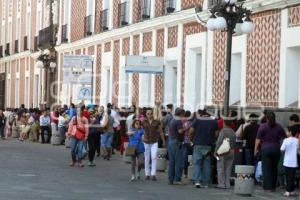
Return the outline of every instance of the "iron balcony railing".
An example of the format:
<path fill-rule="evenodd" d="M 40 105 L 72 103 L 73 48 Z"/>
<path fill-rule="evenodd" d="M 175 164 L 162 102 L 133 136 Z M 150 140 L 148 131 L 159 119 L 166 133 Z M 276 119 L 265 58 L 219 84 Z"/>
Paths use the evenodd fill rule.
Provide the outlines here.
<path fill-rule="evenodd" d="M 10 43 L 8 43 L 6 44 L 5 55 L 8 56 L 10 55 Z"/>
<path fill-rule="evenodd" d="M 145 20 L 150 18 L 151 8 L 151 0 L 141 0 L 141 16 L 142 20 Z"/>
<path fill-rule="evenodd" d="M 15 40 L 15 44 L 14 48 L 15 46 L 14 53 L 18 53 L 19 51 L 19 41 L 17 40 Z"/>
<path fill-rule="evenodd" d="M 28 36 L 24 36 L 24 51 L 28 50 Z"/>
<path fill-rule="evenodd" d="M 86 16 L 85 19 L 85 25 L 84 23 L 85 31 L 85 36 L 89 36 L 92 35 L 92 17 L 94 16 L 90 15 L 88 16 Z"/>
<path fill-rule="evenodd" d="M 104 31 L 108 30 L 108 9 L 104 9 L 106 10 L 102 10 L 101 13 L 101 21 L 100 19 L 101 27 L 102 31 Z"/>
<path fill-rule="evenodd" d="M 119 13 L 120 15 L 119 20 L 120 26 L 125 26 L 129 24 L 129 6 L 128 2 L 124 2 L 120 4 L 119 5 Z"/>
<path fill-rule="evenodd" d="M 0 46 L 0 58 L 4 57 L 3 56 L 3 46 Z"/>
<path fill-rule="evenodd" d="M 68 25 L 66 24 L 64 25 L 62 25 L 62 30 L 61 39 L 61 43 L 65 43 L 68 42 L 67 34 L 68 32 Z"/>
<path fill-rule="evenodd" d="M 175 11 L 176 5 L 176 0 L 165 0 L 164 3 L 164 13 L 166 14 L 173 13 Z"/>
<path fill-rule="evenodd" d="M 45 47 L 50 45 L 51 46 L 56 43 L 56 37 L 55 33 L 54 26 L 51 26 L 51 25 L 39 31 L 38 40 L 38 47 Z"/>

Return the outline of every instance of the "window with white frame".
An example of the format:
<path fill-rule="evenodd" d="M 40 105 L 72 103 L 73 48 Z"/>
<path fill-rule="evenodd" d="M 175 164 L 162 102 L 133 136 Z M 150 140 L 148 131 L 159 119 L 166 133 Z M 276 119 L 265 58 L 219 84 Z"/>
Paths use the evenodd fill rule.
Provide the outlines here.
<path fill-rule="evenodd" d="M 111 19 L 110 14 L 110 9 L 111 5 L 110 4 L 110 0 L 103 0 L 103 9 L 101 13 L 101 30 L 104 31 L 108 30 L 111 26 L 111 22 L 112 24 L 110 17 Z"/>
<path fill-rule="evenodd" d="M 120 15 L 119 23 L 120 21 L 120 26 L 128 25 L 130 22 L 130 1 L 128 0 L 122 0 L 120 5 L 119 6 L 119 12 L 120 10 L 119 17 Z"/>
<path fill-rule="evenodd" d="M 86 35 L 89 35 L 93 33 L 94 27 L 94 17 L 95 5 L 95 1 L 93 0 L 87 0 L 86 3 L 87 1 L 87 6 L 85 22 L 85 31 Z"/>
<path fill-rule="evenodd" d="M 20 29 L 20 18 L 17 18 L 16 29 L 16 38 L 14 39 L 18 40 L 19 39 Z"/>
<path fill-rule="evenodd" d="M 19 78 L 16 79 L 16 84 L 15 89 L 16 87 L 15 92 L 15 107 L 19 107 L 19 91 L 20 93 L 19 88 Z"/>

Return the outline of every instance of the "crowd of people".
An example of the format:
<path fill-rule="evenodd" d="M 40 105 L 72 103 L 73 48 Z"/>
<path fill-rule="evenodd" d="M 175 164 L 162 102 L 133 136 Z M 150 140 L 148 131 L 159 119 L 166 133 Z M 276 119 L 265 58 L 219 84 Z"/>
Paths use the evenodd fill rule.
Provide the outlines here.
<path fill-rule="evenodd" d="M 3 140 L 18 132 L 18 140 L 23 141 L 28 139 L 34 142 L 50 143 L 53 130 L 59 132 L 61 144 L 70 143 L 71 151 L 71 167 L 77 166 L 84 167 L 83 159 L 87 153 L 88 166 L 95 167 L 94 160 L 96 156 L 108 161 L 116 151 L 131 157 L 131 176 L 130 181 L 141 179 L 141 170 L 145 168 L 145 180 L 157 181 L 156 171 L 158 148 L 166 148 L 168 163 L 168 181 L 170 185 L 183 185 L 183 179 L 188 177 L 188 157 L 192 154 L 192 163 L 193 169 L 192 180 L 196 188 L 207 188 L 213 183 L 217 184 L 216 188 L 229 189 L 231 184 L 232 168 L 234 164 L 241 164 L 255 166 L 257 182 L 262 182 L 264 191 L 274 191 L 279 184 L 286 186 L 285 196 L 291 196 L 296 195 L 295 188 L 295 179 L 299 161 L 298 156 L 300 127 L 299 116 L 294 113 L 290 118 L 290 124 L 286 129 L 276 121 L 276 115 L 272 112 L 266 112 L 263 118 L 254 113 L 250 114 L 245 120 L 237 116 L 237 111 L 231 111 L 229 117 L 225 118 L 218 116 L 216 117 L 206 110 L 200 110 L 193 112 L 179 108 L 174 109 L 172 104 L 164 106 L 157 105 L 153 108 L 137 108 L 133 105 L 129 108 L 118 108 L 110 103 L 106 106 L 86 105 L 55 106 L 52 110 L 26 109 L 23 104 L 19 109 L 12 109 L 0 110 L 0 132 Z M 237 153 L 236 148 L 243 148 L 243 159 L 236 161 Z M 124 143 L 128 143 L 126 149 Z"/>

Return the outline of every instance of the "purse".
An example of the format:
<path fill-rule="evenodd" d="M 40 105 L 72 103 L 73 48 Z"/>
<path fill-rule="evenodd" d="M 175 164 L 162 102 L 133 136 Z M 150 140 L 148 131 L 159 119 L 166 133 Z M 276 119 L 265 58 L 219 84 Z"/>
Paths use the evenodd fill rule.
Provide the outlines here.
<path fill-rule="evenodd" d="M 125 151 L 125 156 L 134 156 L 136 153 L 136 147 L 132 146 L 128 146 Z"/>
<path fill-rule="evenodd" d="M 85 137 L 85 131 L 78 127 L 77 117 L 75 117 L 75 121 L 74 125 L 76 125 L 76 127 L 75 138 L 79 140 L 83 140 Z"/>
<path fill-rule="evenodd" d="M 218 149 L 216 153 L 217 153 L 218 156 L 223 156 L 229 153 L 230 153 L 231 148 L 230 145 L 230 140 L 224 133 L 224 138 L 222 142 L 222 143 Z"/>

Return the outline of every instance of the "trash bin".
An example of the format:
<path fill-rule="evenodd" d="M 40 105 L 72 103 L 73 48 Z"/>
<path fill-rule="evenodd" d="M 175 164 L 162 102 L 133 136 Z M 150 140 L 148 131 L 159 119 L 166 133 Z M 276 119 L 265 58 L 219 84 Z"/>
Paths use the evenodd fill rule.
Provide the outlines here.
<path fill-rule="evenodd" d="M 52 135 L 51 138 L 51 144 L 54 145 L 60 145 L 61 143 L 61 137 L 59 132 L 55 123 L 52 123 L 51 126 Z"/>
<path fill-rule="evenodd" d="M 125 150 L 123 154 L 123 161 L 126 163 L 131 163 L 131 156 L 126 156 L 126 153 L 125 153 L 129 143 L 127 142 L 125 142 L 124 145 Z"/>
<path fill-rule="evenodd" d="M 165 171 L 167 168 L 167 163 L 166 159 L 167 153 L 167 149 L 163 148 L 158 148 L 157 155 L 157 159 L 156 163 L 157 161 L 156 165 L 157 171 Z"/>
<path fill-rule="evenodd" d="M 254 166 L 242 165 L 236 165 L 235 168 L 235 172 L 237 176 L 235 179 L 234 192 L 236 194 L 243 195 L 247 195 L 251 196 L 253 194 L 254 186 L 254 174 L 255 168 Z"/>

